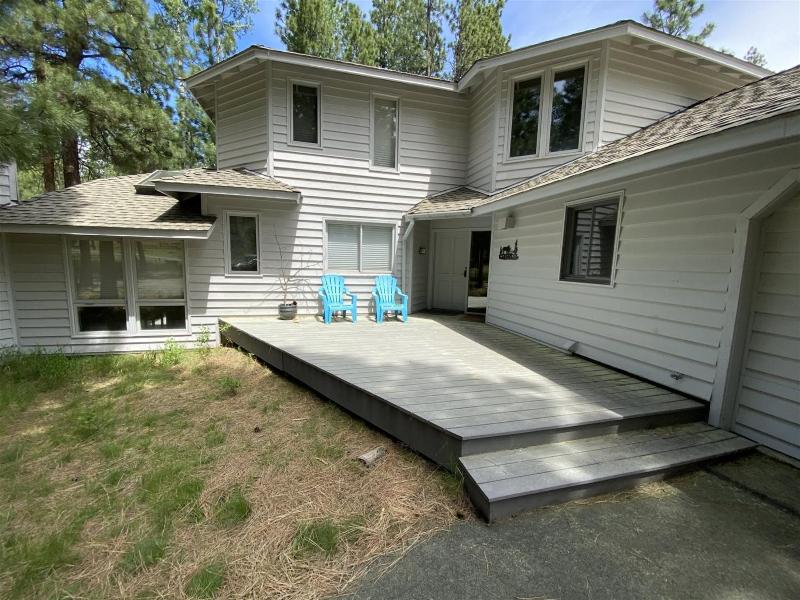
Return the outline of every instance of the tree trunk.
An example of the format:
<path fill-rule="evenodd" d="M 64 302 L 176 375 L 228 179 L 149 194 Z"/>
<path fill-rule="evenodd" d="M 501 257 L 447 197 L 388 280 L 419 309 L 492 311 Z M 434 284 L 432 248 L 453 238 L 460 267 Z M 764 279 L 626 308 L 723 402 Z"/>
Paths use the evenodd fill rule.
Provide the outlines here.
<path fill-rule="evenodd" d="M 81 183 L 80 172 L 78 141 L 77 136 L 68 136 L 62 142 L 62 158 L 63 168 L 64 186 L 69 187 Z"/>
<path fill-rule="evenodd" d="M 41 159 L 42 161 L 43 183 L 45 192 L 56 191 L 55 161 L 51 153 L 43 150 Z"/>

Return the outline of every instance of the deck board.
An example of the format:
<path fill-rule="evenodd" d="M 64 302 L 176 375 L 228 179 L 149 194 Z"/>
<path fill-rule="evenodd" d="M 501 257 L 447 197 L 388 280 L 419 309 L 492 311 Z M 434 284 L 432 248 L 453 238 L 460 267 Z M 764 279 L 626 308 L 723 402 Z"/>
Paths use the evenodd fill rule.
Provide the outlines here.
<path fill-rule="evenodd" d="M 650 414 L 657 415 L 672 410 L 704 409 L 704 405 L 652 384 L 572 355 L 568 355 L 528 339 L 486 325 L 454 317 L 413 315 L 406 324 L 392 321 L 379 324 L 363 319 L 356 324 L 340 321 L 327 326 L 314 318 L 290 322 L 242 317 L 225 319 L 230 325 L 303 362 L 455 436 L 466 439 L 596 423 L 607 423 Z"/>

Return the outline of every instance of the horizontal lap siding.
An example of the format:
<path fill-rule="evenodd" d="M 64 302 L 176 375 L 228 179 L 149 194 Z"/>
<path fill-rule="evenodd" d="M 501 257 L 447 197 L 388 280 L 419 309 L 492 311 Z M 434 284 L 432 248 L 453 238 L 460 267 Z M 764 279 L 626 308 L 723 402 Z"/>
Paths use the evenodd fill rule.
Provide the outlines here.
<path fill-rule="evenodd" d="M 800 195 L 786 203 L 765 221 L 761 234 L 761 252 L 746 354 L 742 374 L 734 429 L 744 435 L 800 459 L 800 348 Z"/>
<path fill-rule="evenodd" d="M 417 221 L 412 234 L 413 242 L 409 244 L 408 251 L 412 253 L 413 263 L 411 277 L 410 303 L 412 311 L 418 311 L 427 309 L 427 298 L 429 267 L 428 259 L 431 253 L 430 247 L 430 221 Z M 426 254 L 419 254 L 420 248 L 426 248 Z"/>
<path fill-rule="evenodd" d="M 12 313 L 9 275 L 6 269 L 7 256 L 5 255 L 6 249 L 4 243 L 4 235 L 0 233 L 0 348 L 6 348 L 16 344 L 14 325 L 12 318 Z"/>
<path fill-rule="evenodd" d="M 468 152 L 468 97 L 434 90 L 415 91 L 383 82 L 377 86 L 369 80 L 341 75 L 334 77 L 314 71 L 273 65 L 271 97 L 274 147 L 273 175 L 302 191 L 302 205 L 292 214 L 299 228 L 295 252 L 307 256 L 304 271 L 309 286 L 297 295 L 302 314 L 314 314 L 318 311 L 316 291 L 322 273 L 324 220 L 381 220 L 396 225 L 394 270 L 399 279 L 402 271 L 401 241 L 402 237 L 401 220 L 405 212 L 429 194 L 463 184 Z M 320 83 L 322 91 L 322 148 L 304 148 L 287 143 L 287 82 L 290 78 Z M 399 174 L 370 170 L 370 92 L 400 96 Z M 375 274 L 345 273 L 348 285 L 358 296 L 361 309 L 364 314 L 370 302 Z M 264 301 L 268 314 L 274 314 L 278 295 L 269 291 Z M 249 312 L 265 309 L 250 308 Z"/>
<path fill-rule="evenodd" d="M 73 353 L 85 353 L 139 351 L 160 347 L 169 336 L 184 344 L 193 342 L 194 337 L 187 334 L 166 336 L 156 334 L 121 336 L 91 337 L 72 336 L 71 330 L 62 237 L 54 235 L 8 234 L 7 240 L 19 347 L 26 349 L 42 348 Z M 202 319 L 192 318 L 192 328 L 194 336 L 200 333 L 203 324 Z M 209 324 L 213 337 L 216 333 L 214 322 Z"/>
<path fill-rule="evenodd" d="M 586 196 L 625 189 L 615 287 L 558 282 L 565 201 L 581 198 L 570 197 L 530 204 L 515 210 L 516 227 L 494 232 L 494 248 L 519 241 L 519 261 L 500 261 L 493 253 L 490 273 L 488 322 L 555 344 L 576 340 L 578 353 L 704 399 L 710 398 L 725 314 L 737 214 L 752 203 L 793 165 L 800 148 L 795 145 L 665 171 L 588 192 Z M 670 377 L 671 371 L 684 374 L 678 382 Z"/>
<path fill-rule="evenodd" d="M 495 188 L 500 189 L 529 178 L 575 158 L 577 154 L 571 153 L 521 160 L 507 160 L 508 145 L 507 132 L 507 124 L 510 113 L 510 81 L 516 77 L 528 73 L 532 73 L 551 66 L 557 67 L 562 64 L 588 60 L 588 72 L 585 96 L 585 116 L 582 134 L 583 141 L 581 149 L 584 153 L 593 151 L 600 89 L 600 44 L 560 53 L 542 62 L 534 62 L 508 67 L 500 71 L 498 134 L 495 140 L 495 158 L 497 162 Z M 549 116 L 543 114 L 541 118 L 549 120 Z"/>
<path fill-rule="evenodd" d="M 495 158 L 493 150 L 495 144 L 496 128 L 497 92 L 497 76 L 491 76 L 473 89 L 470 94 L 469 139 L 469 151 L 467 167 L 467 184 L 480 189 L 489 191 L 493 189 L 493 162 Z"/>
<path fill-rule="evenodd" d="M 219 168 L 244 167 L 255 169 L 266 169 L 268 162 L 267 124 L 267 83 L 266 70 L 263 63 L 218 83 L 216 89 L 216 128 L 217 154 Z"/>
<path fill-rule="evenodd" d="M 627 135 L 664 117 L 699 101 L 741 85 L 742 81 L 718 74 L 647 49 L 613 41 L 610 45 L 602 130 L 600 134 L 601 144 L 605 144 Z"/>

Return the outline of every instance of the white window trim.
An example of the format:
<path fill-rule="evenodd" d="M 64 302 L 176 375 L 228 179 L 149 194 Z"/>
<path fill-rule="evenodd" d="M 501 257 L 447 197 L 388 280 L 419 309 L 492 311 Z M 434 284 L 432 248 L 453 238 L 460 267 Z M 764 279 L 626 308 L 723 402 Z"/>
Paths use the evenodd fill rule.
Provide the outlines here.
<path fill-rule="evenodd" d="M 180 300 L 173 299 L 157 300 L 145 300 L 140 303 L 136 297 L 135 263 L 131 246 L 137 239 L 152 240 L 152 238 L 123 238 L 103 236 L 63 236 L 62 245 L 65 274 L 67 281 L 67 302 L 70 321 L 71 338 L 120 338 L 163 337 L 191 335 L 192 328 L 189 310 L 188 251 L 186 241 L 182 239 L 184 251 L 184 298 Z M 69 241 L 82 238 L 98 240 L 121 241 L 123 256 L 123 280 L 125 287 L 125 298 L 121 300 L 78 300 L 70 257 Z M 124 306 L 126 310 L 126 329 L 118 331 L 80 331 L 77 311 L 80 306 L 92 306 Z M 185 327 L 173 329 L 142 329 L 138 312 L 139 306 L 161 306 L 165 305 L 185 306 Z"/>
<path fill-rule="evenodd" d="M 401 98 L 398 96 L 379 93 L 371 92 L 370 99 L 369 156 L 369 167 L 371 171 L 400 174 L 400 137 L 401 115 Z M 396 125 L 395 148 L 395 167 L 391 168 L 374 165 L 373 161 L 374 153 L 374 135 L 375 127 L 374 123 L 375 109 L 375 99 L 384 99 L 396 101 L 397 120 Z"/>
<path fill-rule="evenodd" d="M 322 149 L 322 139 L 323 135 L 322 128 L 323 96 L 322 85 L 317 82 L 295 79 L 287 79 L 287 130 L 288 132 L 287 145 L 312 149 Z M 317 89 L 317 130 L 318 138 L 317 143 L 294 141 L 293 136 L 293 88 L 296 84 L 308 87 L 313 87 Z"/>
<path fill-rule="evenodd" d="M 395 269 L 397 244 L 397 222 L 388 220 L 370 219 L 346 218 L 334 218 L 332 219 L 323 219 L 323 272 L 326 274 L 331 272 L 346 275 L 371 275 L 387 273 L 394 273 Z M 359 230 L 359 270 L 340 270 L 330 271 L 328 267 L 328 224 L 337 224 L 358 225 L 362 226 Z M 362 257 L 362 248 L 363 226 L 366 225 L 386 226 L 392 228 L 392 243 L 390 251 L 391 265 L 388 271 L 383 270 L 367 271 L 361 269 Z"/>
<path fill-rule="evenodd" d="M 224 259 L 225 277 L 231 277 L 258 278 L 262 277 L 261 227 L 260 218 L 260 213 L 251 211 L 224 210 L 223 213 L 224 225 L 223 229 L 224 233 Z M 231 266 L 230 233 L 229 218 L 232 216 L 255 218 L 256 222 L 256 240 L 257 270 L 254 272 L 232 271 Z"/>
<path fill-rule="evenodd" d="M 586 57 L 575 61 L 550 65 L 542 69 L 526 72 L 510 78 L 507 87 L 507 110 L 504 157 L 503 163 L 513 163 L 550 157 L 560 157 L 583 154 L 585 129 L 586 125 L 588 88 L 590 59 Z M 579 143 L 579 148 L 559 151 L 549 151 L 554 79 L 557 72 L 565 71 L 584 67 L 584 77 L 581 104 L 581 113 L 580 128 L 578 137 Z M 537 153 L 535 154 L 514 157 L 510 156 L 511 136 L 513 124 L 513 96 L 515 83 L 532 79 L 540 77 L 542 88 L 540 102 L 540 115 L 537 142 Z"/>
<path fill-rule="evenodd" d="M 559 258 L 555 278 L 558 284 L 576 286 L 589 286 L 595 288 L 614 288 L 616 284 L 617 265 L 621 235 L 621 227 L 625 198 L 624 190 L 622 190 L 566 202 L 564 206 L 562 217 Z M 567 234 L 566 229 L 566 218 L 568 209 L 595 204 L 605 201 L 613 201 L 618 200 L 618 209 L 611 265 L 611 275 L 608 283 L 585 281 L 579 281 L 563 279 L 562 274 L 563 255 L 565 250 L 564 243 Z"/>

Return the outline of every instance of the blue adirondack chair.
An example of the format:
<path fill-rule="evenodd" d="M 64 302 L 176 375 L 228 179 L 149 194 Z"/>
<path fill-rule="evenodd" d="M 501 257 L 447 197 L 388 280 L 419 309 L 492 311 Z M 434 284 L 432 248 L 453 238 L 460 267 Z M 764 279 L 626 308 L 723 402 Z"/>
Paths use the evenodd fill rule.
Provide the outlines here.
<path fill-rule="evenodd" d="M 402 312 L 402 321 L 406 322 L 408 317 L 408 296 L 401 291 L 397 284 L 397 279 L 391 275 L 380 275 L 375 278 L 375 285 L 372 291 L 372 295 L 374 299 L 376 312 L 376 320 L 379 324 L 383 322 L 386 311 Z M 396 302 L 399 296 L 401 302 Z"/>
<path fill-rule="evenodd" d="M 343 275 L 331 274 L 321 276 L 322 286 L 318 291 L 323 303 L 323 311 L 324 323 L 330 324 L 336 311 L 342 311 L 345 318 L 347 311 L 351 311 L 352 321 L 354 324 L 357 320 L 357 296 L 351 293 L 345 285 L 345 281 Z M 344 295 L 351 297 L 349 301 L 345 301 Z"/>

